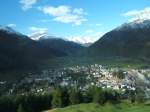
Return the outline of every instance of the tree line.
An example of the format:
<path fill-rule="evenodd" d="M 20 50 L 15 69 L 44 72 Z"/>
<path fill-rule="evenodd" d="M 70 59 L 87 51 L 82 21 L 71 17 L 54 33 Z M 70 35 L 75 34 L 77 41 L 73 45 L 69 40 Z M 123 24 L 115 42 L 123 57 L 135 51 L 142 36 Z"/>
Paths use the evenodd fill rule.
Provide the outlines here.
<path fill-rule="evenodd" d="M 109 89 L 103 89 L 100 87 L 92 86 L 87 89 L 84 90 L 77 87 L 68 87 L 70 88 L 62 87 L 57 87 L 53 88 L 51 92 L 46 94 L 36 94 L 20 95 L 2 96 L 0 98 L 0 112 L 41 112 L 41 111 L 53 108 L 67 107 L 66 106 L 78 104 L 83 103 L 90 103 L 92 102 L 97 103 L 101 105 L 105 104 L 106 102 L 115 103 L 119 103 L 122 98 L 121 93 L 121 92 L 115 90 Z M 132 102 L 132 104 L 135 100 L 134 98 L 133 100 L 135 94 L 136 93 L 132 92 L 131 97 L 129 97 Z"/>

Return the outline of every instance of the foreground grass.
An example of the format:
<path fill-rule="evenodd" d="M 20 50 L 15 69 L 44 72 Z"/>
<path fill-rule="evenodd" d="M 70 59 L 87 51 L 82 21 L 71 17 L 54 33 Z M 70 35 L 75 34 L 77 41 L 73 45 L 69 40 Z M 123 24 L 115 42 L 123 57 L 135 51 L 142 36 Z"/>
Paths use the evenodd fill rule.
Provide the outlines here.
<path fill-rule="evenodd" d="M 97 105 L 99 104 L 90 103 L 88 104 L 81 104 L 77 105 L 69 106 L 65 108 L 60 108 L 52 110 L 46 111 L 49 112 L 150 112 L 150 105 L 138 104 L 131 104 L 125 103 L 115 104 L 117 105 L 110 104 L 108 103 L 103 106 Z"/>

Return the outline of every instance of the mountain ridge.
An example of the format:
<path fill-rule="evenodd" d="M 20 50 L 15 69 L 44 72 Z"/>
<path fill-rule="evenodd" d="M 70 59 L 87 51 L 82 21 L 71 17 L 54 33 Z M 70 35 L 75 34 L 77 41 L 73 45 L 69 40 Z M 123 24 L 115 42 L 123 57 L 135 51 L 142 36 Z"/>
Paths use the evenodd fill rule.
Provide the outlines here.
<path fill-rule="evenodd" d="M 107 33 L 92 45 L 89 47 L 89 51 L 92 55 L 93 54 L 101 56 L 111 56 L 136 57 L 149 57 L 150 55 L 149 47 L 150 49 L 150 20 L 145 20 L 141 23 L 136 23 L 134 24 L 130 23 L 123 25 L 120 27 L 118 27 Z M 144 28 L 142 23 L 147 23 L 148 22 L 149 24 L 147 25 L 144 24 Z M 132 27 L 132 25 L 138 25 L 138 27 Z M 142 27 L 139 27 L 140 24 L 142 24 Z"/>
<path fill-rule="evenodd" d="M 63 49 L 62 47 L 60 48 L 50 47 L 41 42 L 30 39 L 29 37 L 19 33 L 15 33 L 17 32 L 8 27 L 6 29 L 5 27 L 0 29 L 0 61 L 1 61 L 0 65 L 0 69 L 3 70 L 7 69 L 6 70 L 18 68 L 22 68 L 27 67 L 31 68 L 39 64 L 39 62 L 43 60 L 52 59 L 56 57 L 62 57 L 70 55 L 67 53 L 69 52 L 63 52 L 65 51 L 59 49 Z M 55 42 L 58 47 L 59 43 L 57 40 L 56 42 Z M 67 42 L 69 43 L 66 43 L 71 45 L 73 43 Z M 70 49 L 68 45 L 66 49 Z M 78 44 L 74 44 L 77 46 L 78 46 Z M 73 53 L 75 52 L 70 52 Z M 64 42 L 66 42 L 65 40 Z M 78 47 L 77 48 L 78 50 Z"/>

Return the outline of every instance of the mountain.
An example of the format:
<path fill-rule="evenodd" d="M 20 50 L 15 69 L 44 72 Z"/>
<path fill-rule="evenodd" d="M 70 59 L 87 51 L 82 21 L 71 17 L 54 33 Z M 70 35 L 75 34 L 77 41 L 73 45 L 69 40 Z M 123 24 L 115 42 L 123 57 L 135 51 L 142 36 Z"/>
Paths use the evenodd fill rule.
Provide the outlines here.
<path fill-rule="evenodd" d="M 83 43 L 82 46 L 87 47 L 91 46 L 93 43 L 91 42 L 87 43 Z"/>
<path fill-rule="evenodd" d="M 0 24 L 0 31 L 6 32 L 6 33 L 10 34 L 14 34 L 23 35 L 21 33 L 17 32 L 13 29 L 11 27 L 5 26 L 1 26 Z"/>
<path fill-rule="evenodd" d="M 96 42 L 92 45 L 89 47 L 88 52 L 89 53 L 93 55 L 103 56 L 108 57 L 116 56 L 127 57 L 137 57 L 135 58 L 142 57 L 149 57 L 150 55 L 150 20 L 137 20 L 132 22 L 126 23 L 122 25 L 107 33 Z"/>
<path fill-rule="evenodd" d="M 39 42 L 43 45 L 49 48 L 57 50 L 60 52 L 64 53 L 65 56 L 74 56 L 80 53 L 80 51 L 81 51 L 86 47 L 88 46 L 85 46 L 90 44 L 90 43 L 85 45 L 75 42 L 65 39 L 62 39 L 58 37 L 53 36 L 49 36 L 46 32 L 37 32 L 35 33 L 31 35 L 30 34 L 30 38 L 35 40 Z"/>
<path fill-rule="evenodd" d="M 6 27 L 0 26 L 0 70 L 6 70 L 27 68 L 33 68 L 40 64 L 41 62 L 45 62 L 44 60 L 50 59 L 52 60 L 58 57 L 75 56 L 81 50 L 85 48 L 79 44 L 69 41 L 53 37 L 54 38 L 50 37 L 41 35 L 36 35 L 36 36 L 41 38 L 38 40 L 34 40 L 29 37 L 17 32 L 11 28 L 10 27 Z"/>
<path fill-rule="evenodd" d="M 52 58 L 56 57 L 63 56 L 66 54 L 58 51 L 58 50 L 50 48 L 45 46 L 39 42 L 33 40 L 26 36 L 19 33 L 8 27 L 0 27 L 0 68 L 1 70 L 5 70 L 17 68 L 32 67 L 38 63 L 43 60 Z"/>
<path fill-rule="evenodd" d="M 86 47 L 84 47 L 80 44 L 70 41 L 54 37 L 47 37 L 39 39 L 39 42 L 43 45 L 49 48 L 58 50 L 58 51 L 63 53 L 67 55 L 65 56 L 73 56 L 77 55 L 80 51 L 84 49 Z"/>
<path fill-rule="evenodd" d="M 40 31 L 36 31 L 38 32 L 35 32 L 29 35 L 29 37 L 33 40 L 38 40 L 42 38 L 47 38 L 48 36 L 47 32 Z"/>

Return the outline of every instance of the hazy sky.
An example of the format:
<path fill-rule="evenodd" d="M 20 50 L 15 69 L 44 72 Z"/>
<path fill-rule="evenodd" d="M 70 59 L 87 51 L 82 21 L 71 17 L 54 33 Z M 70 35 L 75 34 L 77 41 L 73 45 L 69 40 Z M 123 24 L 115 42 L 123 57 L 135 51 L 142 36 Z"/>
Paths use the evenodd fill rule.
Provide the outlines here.
<path fill-rule="evenodd" d="M 38 33 L 47 33 L 50 35 L 66 38 L 70 40 L 78 41 L 83 42 L 89 42 L 94 41 L 101 37 L 104 33 L 109 31 L 125 22 L 132 21 L 139 18 L 150 18 L 150 0 L 0 0 L 0 24 L 3 25 L 12 27 L 18 31 L 24 34 L 28 35 L 32 35 Z"/>

